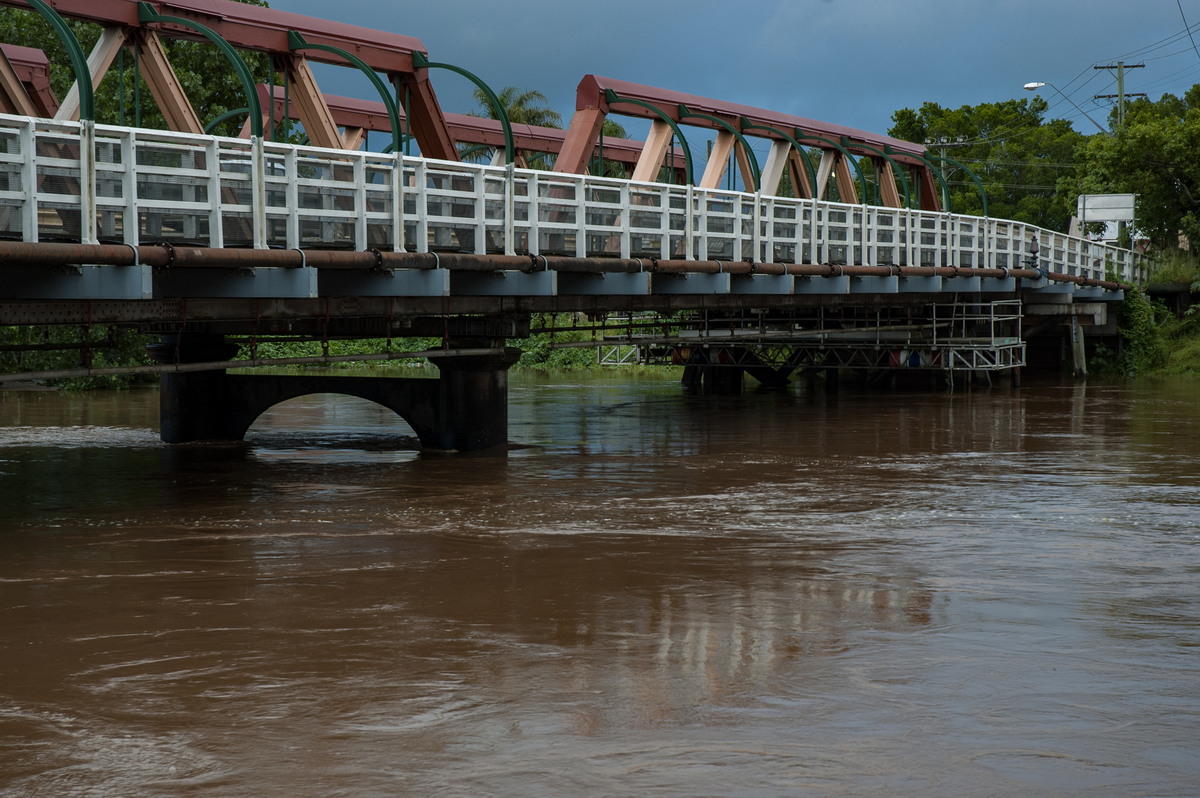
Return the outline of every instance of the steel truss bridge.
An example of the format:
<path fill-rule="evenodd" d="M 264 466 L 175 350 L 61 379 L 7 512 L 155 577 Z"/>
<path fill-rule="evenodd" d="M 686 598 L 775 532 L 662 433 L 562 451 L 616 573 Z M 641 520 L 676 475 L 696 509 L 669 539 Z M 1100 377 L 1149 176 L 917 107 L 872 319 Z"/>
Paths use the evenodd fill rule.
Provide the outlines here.
<path fill-rule="evenodd" d="M 921 145 L 796 116 L 590 75 L 579 82 L 575 115 L 567 131 L 511 124 L 497 103 L 498 121 L 445 114 L 438 105 L 429 74 L 442 68 L 462 74 L 496 98 L 479 78 L 456 66 L 433 62 L 419 40 L 221 0 L 0 0 L 0 6 L 32 7 L 53 25 L 70 54 L 76 84 L 61 102 L 51 91 L 47 56 L 15 41 L 0 49 L 0 325 L 123 325 L 172 336 L 155 369 L 179 373 L 247 364 L 221 343 L 227 335 L 250 344 L 267 337 L 304 339 L 440 337 L 439 358 L 504 353 L 504 340 L 527 335 L 533 314 L 556 314 L 541 326 L 592 328 L 611 356 L 730 370 L 780 384 L 796 369 L 1012 371 L 1023 365 L 1027 335 L 1067 321 L 1077 342 L 1081 325 L 1106 323 L 1106 305 L 1144 277 L 1140 261 L 1125 250 L 1012 221 L 952 213 L 943 174 Z M 163 39 L 207 41 L 233 66 L 246 96 L 241 136 L 208 134 L 170 65 Z M 94 89 L 129 49 L 170 130 L 96 122 Z M 359 69 L 379 92 L 371 101 L 321 93 L 309 60 Z M 645 141 L 604 140 L 601 123 L 612 113 L 650 120 Z M 683 128 L 699 128 L 715 140 L 703 170 L 694 162 Z M 267 53 L 275 72 L 268 84 L 255 82 L 238 51 Z M 62 19 L 96 23 L 100 37 L 86 56 Z M 307 144 L 271 140 L 284 120 L 302 125 Z M 384 153 L 362 149 L 369 130 L 391 135 Z M 720 189 L 730 163 L 739 171 L 740 189 Z M 481 147 L 493 156 L 487 164 L 462 160 Z M 761 165 L 752 140 L 769 151 Z M 536 159 L 554 168 L 529 169 Z"/>

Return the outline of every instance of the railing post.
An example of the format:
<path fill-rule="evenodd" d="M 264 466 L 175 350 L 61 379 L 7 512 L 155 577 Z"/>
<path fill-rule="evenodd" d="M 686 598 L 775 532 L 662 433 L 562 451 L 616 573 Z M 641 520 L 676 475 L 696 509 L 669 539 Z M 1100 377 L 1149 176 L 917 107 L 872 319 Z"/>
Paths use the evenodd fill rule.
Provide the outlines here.
<path fill-rule="evenodd" d="M 946 214 L 937 214 L 941 219 L 946 231 L 948 238 L 948 248 L 950 253 L 951 263 L 946 264 L 952 266 L 962 266 L 962 255 L 961 238 L 960 217 L 951 216 Z"/>
<path fill-rule="evenodd" d="M 80 119 L 80 149 L 79 153 L 80 173 L 80 228 L 81 242 L 87 244 L 98 244 L 96 217 L 96 192 L 95 145 L 95 122 L 91 119 Z"/>
<path fill-rule="evenodd" d="M 762 260 L 761 253 L 761 222 L 762 218 L 761 209 L 762 194 L 760 189 L 756 189 L 753 196 L 752 229 L 751 241 L 752 251 L 751 260 L 756 262 Z"/>
<path fill-rule="evenodd" d="M 405 195 L 405 186 L 403 156 L 399 150 L 393 150 L 392 175 L 392 222 L 394 231 L 393 240 L 393 251 L 405 251 L 407 247 L 404 211 Z"/>
<path fill-rule="evenodd" d="M 297 249 L 301 247 L 299 203 L 299 193 L 297 184 L 298 174 L 298 160 L 296 148 L 290 147 L 285 158 L 285 171 L 287 182 L 286 192 L 288 209 L 287 226 L 287 247 L 291 249 Z"/>
<path fill-rule="evenodd" d="M 880 222 L 879 218 L 880 212 L 878 208 L 868 206 L 864 206 L 863 264 L 879 265 L 878 244 Z"/>
<path fill-rule="evenodd" d="M 515 164 L 509 162 L 505 167 L 504 221 L 504 249 L 505 255 L 516 255 L 515 238 Z"/>
<path fill-rule="evenodd" d="M 488 231 L 486 214 L 487 202 L 487 175 L 489 167 L 480 167 L 476 172 L 474 181 L 475 191 L 475 254 L 485 254 L 487 250 L 487 231 Z"/>
<path fill-rule="evenodd" d="M 685 209 L 685 257 L 690 260 L 694 260 L 696 257 L 694 241 L 695 235 L 695 218 L 696 214 L 694 186 L 689 183 L 685 188 L 686 192 L 685 197 L 686 202 Z"/>
<path fill-rule="evenodd" d="M 220 152 L 217 139 L 209 139 L 206 149 L 206 159 L 208 166 L 209 231 L 209 247 L 224 247 L 221 183 L 221 167 Z"/>
<path fill-rule="evenodd" d="M 267 249 L 265 170 L 265 152 L 263 139 L 258 136 L 251 136 L 252 155 L 251 160 L 251 196 L 253 249 Z"/>
<path fill-rule="evenodd" d="M 124 202 L 123 213 L 123 243 L 136 247 L 140 242 L 140 225 L 137 201 L 137 179 L 138 167 L 136 153 L 136 129 L 126 129 L 121 137 L 122 179 L 122 189 Z"/>
<path fill-rule="evenodd" d="M 691 187 L 690 189 L 696 201 L 696 220 L 698 225 L 699 239 L 699 250 L 693 254 L 696 260 L 708 260 L 708 227 L 707 223 L 708 199 L 708 190 Z"/>
<path fill-rule="evenodd" d="M 427 185 L 427 162 L 422 158 L 417 163 L 415 170 L 415 201 L 417 218 L 416 225 L 416 237 L 415 248 L 417 252 L 425 253 L 429 251 L 429 231 Z"/>
<path fill-rule="evenodd" d="M 527 248 L 530 253 L 537 255 L 540 251 L 540 231 L 539 227 L 540 217 L 539 201 L 540 193 L 540 188 L 538 172 L 532 170 L 528 173 L 527 182 L 528 217 L 529 225 Z"/>
<path fill-rule="evenodd" d="M 355 204 L 356 212 L 355 226 L 356 248 L 360 250 L 367 250 L 369 241 L 368 230 L 365 153 L 361 151 L 354 153 L 353 172 L 355 187 Z"/>
<path fill-rule="evenodd" d="M 631 185 L 626 181 L 620 187 L 619 195 L 620 199 L 620 210 L 621 230 L 619 238 L 619 254 L 621 258 L 632 258 L 631 235 L 630 229 L 632 217 L 631 208 L 632 204 L 631 195 Z"/>
<path fill-rule="evenodd" d="M 39 221 L 38 200 L 39 191 L 37 175 L 36 140 L 33 119 L 25 118 L 20 129 L 20 148 L 24 158 L 21 170 L 26 199 L 23 205 L 22 220 L 23 236 L 26 241 L 35 242 L 39 240 Z"/>
<path fill-rule="evenodd" d="M 993 226 L 989 218 L 983 217 L 980 222 L 980 226 L 982 231 L 981 238 L 981 244 L 982 266 L 986 268 L 995 268 L 994 262 L 993 231 Z"/>
<path fill-rule="evenodd" d="M 871 247 L 871 235 L 873 227 L 873 206 L 864 203 L 857 208 L 860 215 L 858 250 L 860 254 L 857 263 L 864 265 L 876 265 L 874 261 L 874 254 Z M 853 264 L 854 260 L 848 256 L 848 263 Z"/>
<path fill-rule="evenodd" d="M 663 186 L 659 194 L 659 207 L 661 211 L 659 215 L 659 257 L 665 260 L 671 260 L 671 186 Z"/>
<path fill-rule="evenodd" d="M 587 256 L 586 204 L 584 200 L 586 193 L 583 176 L 579 176 L 574 183 L 576 223 L 576 242 L 575 249 L 576 257 L 584 258 Z"/>
<path fill-rule="evenodd" d="M 917 237 L 919 237 L 919 224 L 915 217 L 916 212 L 912 210 L 904 210 L 906 226 L 905 243 L 907 254 L 907 266 L 917 266 L 921 265 L 917 252 Z"/>

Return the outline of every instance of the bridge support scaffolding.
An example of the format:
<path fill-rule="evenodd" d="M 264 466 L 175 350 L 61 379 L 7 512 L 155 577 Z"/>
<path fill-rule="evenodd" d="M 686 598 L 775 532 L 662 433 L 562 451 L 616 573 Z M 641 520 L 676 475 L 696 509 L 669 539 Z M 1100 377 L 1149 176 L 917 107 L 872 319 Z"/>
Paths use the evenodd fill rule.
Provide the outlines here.
<path fill-rule="evenodd" d="M 160 438 L 167 443 L 242 440 L 253 422 L 267 409 L 289 399 L 316 393 L 335 393 L 363 398 L 393 410 L 411 426 L 424 448 L 440 450 L 479 451 L 507 445 L 507 397 L 508 369 L 520 356 L 519 350 L 509 348 L 498 354 L 430 358 L 440 370 L 439 378 L 354 377 L 350 376 L 230 374 L 223 370 L 169 372 L 160 377 Z M 201 363 L 228 360 L 237 349 L 218 335 L 169 336 L 150 349 L 157 360 L 169 363 Z"/>

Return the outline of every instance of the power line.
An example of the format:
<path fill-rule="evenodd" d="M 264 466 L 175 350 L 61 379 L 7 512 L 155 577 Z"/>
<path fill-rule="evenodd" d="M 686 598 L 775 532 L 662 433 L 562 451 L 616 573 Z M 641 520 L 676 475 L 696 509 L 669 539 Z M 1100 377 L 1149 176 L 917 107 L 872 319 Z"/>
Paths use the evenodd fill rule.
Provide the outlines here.
<path fill-rule="evenodd" d="M 1200 77 L 1200 66 L 1196 65 L 1192 65 L 1176 71 L 1162 77 L 1158 80 L 1150 82 L 1145 88 L 1153 90 L 1158 88 L 1173 87 L 1177 85 L 1181 82 L 1186 82 L 1190 85 L 1194 85 Z"/>
<path fill-rule="evenodd" d="M 1196 52 L 1198 57 L 1200 57 L 1200 48 L 1198 48 L 1195 40 L 1192 35 L 1192 31 L 1188 23 L 1182 7 L 1181 0 L 1176 0 L 1178 9 L 1187 31 L 1188 37 L 1191 42 L 1193 50 Z"/>
<path fill-rule="evenodd" d="M 990 187 L 995 187 L 1004 189 L 1023 190 L 1057 191 L 1057 186 L 994 183 L 984 180 L 985 184 Z M 974 181 L 963 181 L 947 180 L 948 185 L 967 187 L 975 187 Z"/>
<path fill-rule="evenodd" d="M 1027 161 L 1000 161 L 984 159 L 976 159 L 962 158 L 963 163 L 978 163 L 999 166 L 1027 167 L 1065 169 L 1075 169 L 1078 165 L 1074 163 L 1062 163 Z"/>
<path fill-rule="evenodd" d="M 1178 41 L 1182 41 L 1186 37 L 1190 37 L 1193 30 L 1200 29 L 1200 22 L 1193 26 L 1188 26 L 1183 30 L 1138 49 L 1116 56 L 1107 60 L 1113 61 L 1118 60 L 1139 58 L 1144 56 L 1149 53 L 1163 48 Z M 1185 18 L 1185 26 L 1187 25 Z"/>

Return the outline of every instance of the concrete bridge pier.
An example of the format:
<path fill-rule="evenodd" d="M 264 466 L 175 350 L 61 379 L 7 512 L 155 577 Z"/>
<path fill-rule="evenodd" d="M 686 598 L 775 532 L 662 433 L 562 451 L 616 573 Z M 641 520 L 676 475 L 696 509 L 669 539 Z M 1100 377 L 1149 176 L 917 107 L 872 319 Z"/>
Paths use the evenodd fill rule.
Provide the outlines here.
<path fill-rule="evenodd" d="M 160 375 L 160 437 L 164 442 L 173 443 L 209 440 L 241 440 L 244 430 L 238 434 L 226 412 L 227 376 L 226 370 L 216 370 L 164 373 Z M 176 334 L 163 336 L 160 342 L 147 347 L 152 359 L 165 364 L 181 364 L 225 361 L 237 354 L 238 347 L 225 341 L 224 336 L 211 334 Z"/>
<path fill-rule="evenodd" d="M 440 370 L 436 393 L 437 405 L 434 422 L 426 433 L 418 432 L 422 444 L 428 448 L 465 451 L 477 451 L 507 444 L 507 406 L 508 370 L 520 358 L 521 350 L 509 347 L 501 354 L 436 357 L 429 358 Z"/>
<path fill-rule="evenodd" d="M 165 442 L 240 441 L 257 418 L 270 407 L 292 398 L 318 393 L 333 393 L 361 397 L 393 410 L 411 426 L 425 449 L 476 451 L 507 445 L 507 371 L 520 355 L 519 349 L 507 348 L 494 354 L 430 358 L 439 369 L 439 378 L 362 377 L 358 376 L 229 374 L 224 369 L 162 374 L 160 380 L 160 438 Z M 236 353 L 236 346 L 226 343 L 221 335 L 169 336 L 151 348 L 151 354 L 162 363 L 222 362 Z M 487 348 L 477 342 L 474 348 Z"/>

